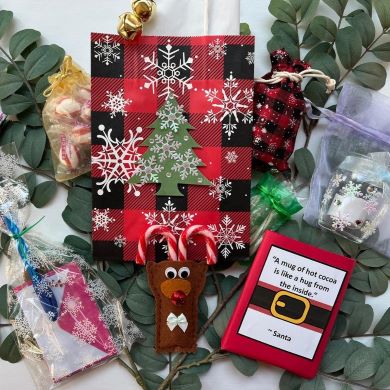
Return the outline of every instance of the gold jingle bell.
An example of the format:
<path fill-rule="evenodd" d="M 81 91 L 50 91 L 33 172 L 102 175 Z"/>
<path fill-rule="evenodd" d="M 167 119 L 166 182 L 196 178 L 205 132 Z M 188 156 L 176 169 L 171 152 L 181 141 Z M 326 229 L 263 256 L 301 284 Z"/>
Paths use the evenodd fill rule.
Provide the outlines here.
<path fill-rule="evenodd" d="M 134 39 L 142 34 L 143 28 L 143 24 L 140 18 L 136 15 L 128 12 L 123 14 L 119 17 L 118 32 L 124 39 L 134 40 Z"/>
<path fill-rule="evenodd" d="M 156 7 L 156 5 L 155 1 L 151 0 L 133 0 L 132 5 L 132 9 L 134 13 L 135 14 L 140 18 L 142 22 L 148 22 L 152 17 Z"/>

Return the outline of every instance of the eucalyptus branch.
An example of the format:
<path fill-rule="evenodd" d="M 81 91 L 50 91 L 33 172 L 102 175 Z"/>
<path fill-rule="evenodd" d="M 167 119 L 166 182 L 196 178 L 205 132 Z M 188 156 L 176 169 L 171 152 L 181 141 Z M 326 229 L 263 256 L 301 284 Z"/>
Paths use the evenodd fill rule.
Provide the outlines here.
<path fill-rule="evenodd" d="M 193 367 L 197 367 L 201 365 L 210 363 L 214 361 L 219 360 L 226 358 L 228 354 L 226 353 L 220 353 L 220 349 L 216 349 L 208 354 L 206 357 L 198 361 L 195 361 L 188 364 L 177 367 L 176 371 L 182 371 L 180 370 L 188 369 Z"/>
<path fill-rule="evenodd" d="M 134 372 L 127 364 L 122 358 L 119 358 L 118 360 L 120 364 L 128 370 L 135 379 L 135 374 Z"/>
<path fill-rule="evenodd" d="M 331 380 L 336 381 L 340 383 L 346 384 L 359 387 L 361 388 L 373 390 L 379 390 L 378 388 L 374 388 L 374 387 L 362 384 L 357 382 L 351 381 L 325 373 L 321 371 L 320 370 L 319 375 Z"/>
<path fill-rule="evenodd" d="M 216 273 L 214 267 L 212 267 L 211 272 L 212 270 L 212 275 L 213 281 L 217 291 L 217 295 L 218 299 L 217 302 L 220 303 L 223 298 L 221 289 L 219 281 L 216 275 Z"/>
<path fill-rule="evenodd" d="M 49 174 L 45 171 L 40 169 L 34 168 L 32 168 L 26 165 L 20 164 L 18 164 L 19 167 L 28 171 L 33 172 L 39 175 L 47 178 L 51 180 L 56 182 L 56 184 L 61 186 L 67 190 L 68 190 L 73 187 L 63 182 L 57 182 L 53 176 Z"/>
<path fill-rule="evenodd" d="M 9 323 L 5 324 L 0 324 L 0 328 L 4 327 L 8 327 L 13 326 Z"/>
<path fill-rule="evenodd" d="M 379 335 L 372 333 L 366 333 L 368 334 L 356 335 L 351 335 L 341 336 L 333 338 L 332 339 L 332 340 L 345 339 L 351 339 L 369 337 L 385 337 L 390 336 L 390 334 L 384 334 Z"/>
<path fill-rule="evenodd" d="M 159 387 L 158 390 L 164 390 L 170 386 L 170 384 L 178 372 L 178 368 L 183 364 L 188 355 L 188 353 L 185 353 L 181 355 L 181 356 L 177 361 L 176 363 L 170 371 L 166 378 L 164 380 Z"/>
<path fill-rule="evenodd" d="M 0 50 L 12 64 L 14 66 L 22 80 L 28 89 L 30 93 L 37 113 L 41 116 L 42 114 L 41 110 L 36 100 L 35 95 L 30 83 L 29 82 L 26 78 L 24 74 L 20 69 L 15 60 L 0 46 Z"/>
<path fill-rule="evenodd" d="M 130 368 L 133 371 L 134 375 L 135 378 L 137 382 L 142 389 L 147 390 L 147 388 L 141 375 L 140 374 L 138 369 L 134 361 L 133 360 L 129 351 L 126 347 L 125 349 L 130 365 L 129 369 Z"/>

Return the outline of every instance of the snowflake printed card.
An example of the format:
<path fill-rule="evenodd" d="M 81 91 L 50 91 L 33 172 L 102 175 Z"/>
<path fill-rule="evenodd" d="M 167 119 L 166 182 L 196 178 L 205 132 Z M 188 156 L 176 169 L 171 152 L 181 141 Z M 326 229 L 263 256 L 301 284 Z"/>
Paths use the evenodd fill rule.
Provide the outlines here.
<path fill-rule="evenodd" d="M 93 188 L 93 246 L 95 259 L 131 261 L 135 259 L 139 237 L 149 225 L 168 225 L 176 236 L 192 223 L 206 225 L 214 234 L 218 244 L 219 260 L 232 261 L 248 259 L 250 232 L 251 143 L 253 115 L 253 72 L 254 38 L 249 36 L 163 37 L 142 37 L 136 41 L 127 41 L 115 35 L 92 34 L 91 41 L 92 71 L 92 166 Z M 203 246 L 193 245 L 191 257 L 203 256 Z M 165 247 L 159 243 L 153 256 L 164 258 Z"/>

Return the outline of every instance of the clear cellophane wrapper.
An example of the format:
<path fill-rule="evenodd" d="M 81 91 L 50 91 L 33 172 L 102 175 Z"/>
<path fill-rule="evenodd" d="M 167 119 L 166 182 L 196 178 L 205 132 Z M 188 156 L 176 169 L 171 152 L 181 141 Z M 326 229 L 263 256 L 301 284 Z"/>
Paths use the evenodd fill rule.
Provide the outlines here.
<path fill-rule="evenodd" d="M 133 342 L 143 336 L 135 324 L 127 318 L 123 311 L 121 304 L 111 293 L 92 267 L 80 256 L 64 246 L 53 244 L 41 239 L 36 233 L 26 232 L 26 226 L 30 211 L 29 193 L 25 183 L 4 175 L 0 179 L 0 231 L 12 237 L 8 250 L 7 280 L 10 321 L 14 328 L 18 346 L 29 367 L 37 388 L 41 390 L 53 389 L 74 375 L 85 370 L 105 363 L 117 357 L 126 347 L 130 348 Z M 4 155 L 0 149 L 0 164 Z M 32 229 L 39 230 L 39 225 Z"/>
<path fill-rule="evenodd" d="M 72 62 L 71 58 L 67 56 L 64 61 L 59 73 L 53 75 L 49 77 L 50 86 L 45 92 L 47 99 L 42 113 L 44 126 L 51 146 L 53 163 L 56 180 L 61 182 L 72 179 L 90 171 L 91 129 L 91 83 L 90 76 Z"/>

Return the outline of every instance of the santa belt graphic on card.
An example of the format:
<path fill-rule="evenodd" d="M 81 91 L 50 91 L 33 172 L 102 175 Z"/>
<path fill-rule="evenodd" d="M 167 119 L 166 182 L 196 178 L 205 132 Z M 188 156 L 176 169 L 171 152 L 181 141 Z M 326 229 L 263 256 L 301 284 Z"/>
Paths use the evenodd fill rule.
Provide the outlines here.
<path fill-rule="evenodd" d="M 331 313 L 332 312 L 322 307 L 316 306 L 313 302 L 306 298 L 288 291 L 275 291 L 266 287 L 257 285 L 249 302 L 252 307 L 257 307 L 268 310 L 272 316 L 291 323 L 298 325 L 302 324 L 321 329 L 325 329 Z"/>

